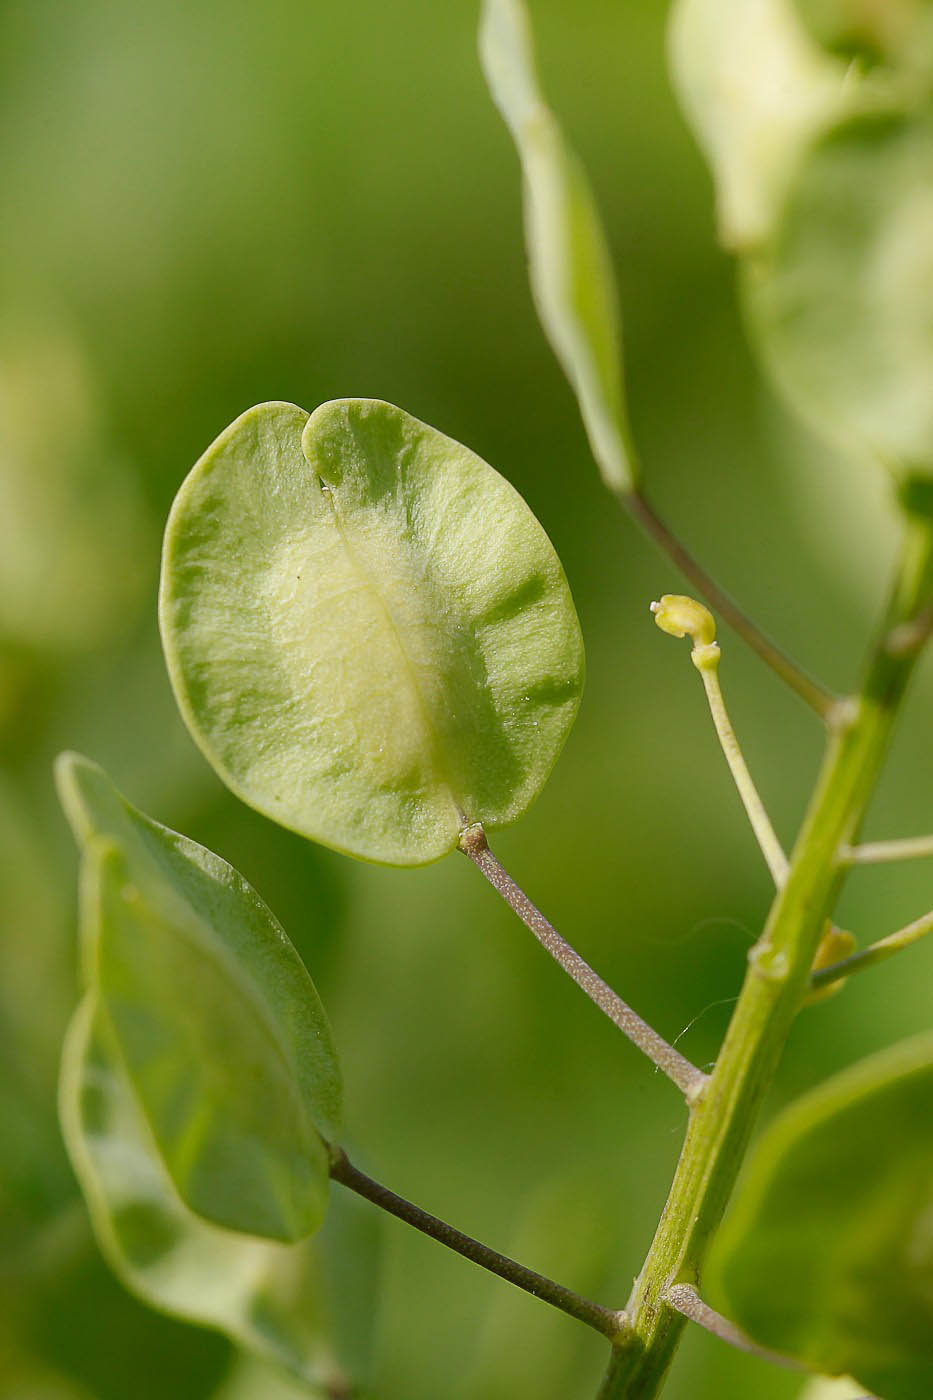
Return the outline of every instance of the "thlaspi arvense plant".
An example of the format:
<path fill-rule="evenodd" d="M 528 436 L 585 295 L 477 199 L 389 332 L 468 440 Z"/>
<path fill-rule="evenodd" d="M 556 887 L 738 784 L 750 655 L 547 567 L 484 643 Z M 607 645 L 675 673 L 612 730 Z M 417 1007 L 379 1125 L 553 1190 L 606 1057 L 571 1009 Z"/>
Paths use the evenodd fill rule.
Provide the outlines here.
<path fill-rule="evenodd" d="M 933 627 L 933 9 L 926 0 L 677 0 L 671 20 L 671 61 L 683 106 L 714 171 L 721 240 L 735 255 L 751 342 L 780 394 L 859 469 L 886 472 L 902 513 L 902 543 L 886 609 L 853 695 L 835 696 L 765 636 L 691 556 L 649 501 L 625 403 L 618 303 L 606 238 L 584 171 L 541 91 L 522 0 L 484 0 L 479 39 L 484 72 L 519 152 L 531 287 L 544 330 L 573 388 L 605 487 L 686 578 L 694 596 L 668 593 L 650 605 L 660 630 L 689 641 L 717 735 L 775 888 L 715 1065 L 696 1067 L 637 1014 L 559 933 L 492 853 L 491 833 L 521 817 L 540 792 L 572 726 L 584 683 L 583 645 L 569 585 L 548 537 L 508 482 L 468 448 L 380 399 L 344 398 L 307 410 L 277 401 L 248 409 L 214 441 L 180 487 L 166 530 L 159 609 L 166 660 L 180 712 L 206 759 L 235 795 L 282 826 L 361 860 L 414 867 L 461 852 L 591 1000 L 665 1075 L 686 1106 L 687 1130 L 666 1205 L 629 1298 L 594 1301 L 469 1237 L 361 1172 L 342 1143 L 341 1076 L 329 1023 L 308 973 L 267 906 L 227 862 L 134 809 L 95 763 L 70 753 L 58 761 L 59 794 L 82 852 L 80 915 L 84 995 L 65 1046 L 60 1108 L 66 1141 L 104 1252 L 125 1283 L 152 1305 L 226 1332 L 240 1347 L 288 1369 L 312 1396 L 365 1395 L 366 1307 L 375 1280 L 371 1206 L 379 1207 L 604 1335 L 609 1352 L 600 1400 L 648 1400 L 658 1395 L 687 1322 L 815 1377 L 846 1376 L 881 1400 L 926 1400 L 933 1390 L 933 1034 L 915 1037 L 856 1064 L 790 1105 L 748 1150 L 759 1111 L 798 1014 L 933 929 L 929 912 L 867 947 L 832 921 L 841 886 L 852 866 L 933 855 L 933 837 L 860 844 L 860 831 L 912 673 Z M 800 698 L 826 730 L 824 758 L 793 848 L 783 849 L 744 757 L 719 682 L 718 614 Z M 351 1317 L 334 1310 L 328 1282 L 336 1269 L 356 1271 Z"/>

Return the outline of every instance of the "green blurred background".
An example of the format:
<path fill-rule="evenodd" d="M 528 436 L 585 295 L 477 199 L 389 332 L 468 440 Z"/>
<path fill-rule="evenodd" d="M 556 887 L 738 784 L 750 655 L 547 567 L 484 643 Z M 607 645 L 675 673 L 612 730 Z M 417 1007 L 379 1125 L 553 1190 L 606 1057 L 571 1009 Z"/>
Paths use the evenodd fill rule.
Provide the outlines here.
<path fill-rule="evenodd" d="M 684 1123 L 678 1097 L 566 981 L 462 859 L 407 873 L 355 864 L 281 831 L 228 796 L 193 748 L 174 709 L 160 657 L 154 606 L 161 525 L 181 477 L 222 427 L 255 401 L 365 395 L 390 399 L 477 450 L 520 489 L 551 535 L 571 580 L 588 647 L 588 690 L 575 732 L 537 808 L 495 848 L 530 894 L 617 989 L 699 1064 L 712 1060 L 769 897 L 768 878 L 727 777 L 686 652 L 649 625 L 649 599 L 684 586 L 601 490 L 570 393 L 536 325 L 523 267 L 517 161 L 478 74 L 475 1 L 165 0 L 158 7 L 115 0 L 9 0 L 0 7 L 0 867 L 0 1395 L 21 1400 L 202 1400 L 223 1386 L 233 1355 L 224 1340 L 149 1313 L 124 1293 L 99 1260 L 58 1134 L 54 1091 L 61 1034 L 76 997 L 74 854 L 50 786 L 50 760 L 64 746 L 93 755 L 135 803 L 232 860 L 270 903 L 308 963 L 332 1016 L 346 1074 L 350 1144 L 359 1163 L 400 1192 L 541 1271 L 616 1305 L 624 1301 L 666 1194 Z M 666 84 L 662 0 L 537 0 L 532 6 L 546 85 L 594 179 L 617 259 L 625 318 L 629 394 L 651 500 L 765 627 L 832 685 L 848 686 L 878 607 L 896 531 L 882 483 L 849 472 L 803 436 L 768 398 L 743 341 L 729 260 L 714 248 L 711 188 Z M 587 1400 L 605 1358 L 598 1337 L 387 1220 L 373 1391 L 381 1400 Z M 860 1054 L 928 1024 L 933 947 L 919 947 L 800 1019 L 770 1108 Z M 819 726 L 726 632 L 723 682 L 747 756 L 784 839 L 790 841 L 820 752 Z M 916 833 L 931 826 L 930 668 L 915 690 L 869 830 L 875 836 Z M 692 1333 L 665 1393 L 675 1400 L 792 1396 L 800 1381 Z M 930 906 L 929 867 L 857 873 L 840 915 L 862 938 L 879 936 Z M 272 1397 L 268 1378 L 247 1393 Z"/>

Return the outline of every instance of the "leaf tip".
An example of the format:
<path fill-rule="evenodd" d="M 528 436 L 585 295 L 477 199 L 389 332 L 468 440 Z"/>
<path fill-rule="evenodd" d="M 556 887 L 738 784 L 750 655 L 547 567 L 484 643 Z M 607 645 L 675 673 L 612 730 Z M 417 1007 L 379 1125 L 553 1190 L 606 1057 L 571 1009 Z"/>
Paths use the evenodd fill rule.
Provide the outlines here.
<path fill-rule="evenodd" d="M 65 750 L 58 754 L 53 762 L 53 778 L 60 804 L 77 843 L 83 846 L 93 830 L 87 797 L 88 780 L 106 779 L 102 769 L 87 757 L 73 750 Z"/>

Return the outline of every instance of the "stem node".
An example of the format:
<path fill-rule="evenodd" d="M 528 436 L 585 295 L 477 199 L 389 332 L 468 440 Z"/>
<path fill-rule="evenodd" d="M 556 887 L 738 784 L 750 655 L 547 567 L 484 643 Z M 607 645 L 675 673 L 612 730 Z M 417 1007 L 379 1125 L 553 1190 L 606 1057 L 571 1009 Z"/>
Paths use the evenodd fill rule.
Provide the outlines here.
<path fill-rule="evenodd" d="M 481 823 L 477 822 L 468 826 L 461 832 L 458 843 L 459 849 L 474 860 L 483 852 L 489 849 L 484 829 Z"/>

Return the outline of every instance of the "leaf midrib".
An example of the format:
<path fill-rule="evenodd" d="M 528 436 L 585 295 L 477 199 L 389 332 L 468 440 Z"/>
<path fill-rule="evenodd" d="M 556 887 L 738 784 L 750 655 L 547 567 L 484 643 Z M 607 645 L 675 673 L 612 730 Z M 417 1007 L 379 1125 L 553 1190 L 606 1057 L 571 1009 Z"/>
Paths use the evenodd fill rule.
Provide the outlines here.
<path fill-rule="evenodd" d="M 431 760 L 441 779 L 440 785 L 446 792 L 462 829 L 475 820 L 466 814 L 452 781 L 442 742 L 432 710 L 423 690 L 418 669 L 405 644 L 403 630 L 372 574 L 350 541 L 351 528 L 340 516 L 336 491 L 318 475 L 321 491 L 329 505 L 334 526 L 349 562 L 369 594 L 375 598 L 385 618 L 399 654 L 430 738 L 432 749 Z"/>

